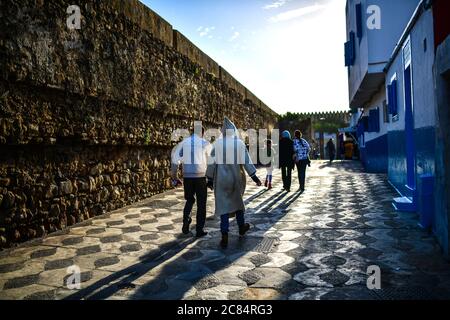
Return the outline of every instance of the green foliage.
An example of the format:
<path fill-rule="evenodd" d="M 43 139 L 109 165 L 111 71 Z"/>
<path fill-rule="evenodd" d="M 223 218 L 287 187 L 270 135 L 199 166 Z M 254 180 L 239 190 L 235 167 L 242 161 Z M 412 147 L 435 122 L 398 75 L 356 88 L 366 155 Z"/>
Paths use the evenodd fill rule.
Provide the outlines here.
<path fill-rule="evenodd" d="M 305 114 L 287 112 L 287 113 L 283 115 L 279 115 L 278 120 L 280 121 L 278 122 L 285 121 L 293 121 L 304 120 L 308 118 Z"/>
<path fill-rule="evenodd" d="M 193 75 L 197 77 L 200 75 L 201 71 L 199 66 L 195 65 L 192 70 L 193 71 Z"/>
<path fill-rule="evenodd" d="M 346 127 L 347 125 L 345 122 L 341 121 L 330 122 L 328 121 L 320 121 L 318 122 L 313 124 L 313 127 L 316 132 L 321 132 L 334 133 L 338 131 L 338 129 Z"/>
<path fill-rule="evenodd" d="M 286 112 L 288 113 L 279 116 L 278 120 L 281 122 L 287 121 L 292 122 L 300 122 L 312 118 L 312 123 L 314 131 L 319 132 L 326 132 L 333 133 L 338 131 L 338 129 L 346 127 L 347 123 L 341 119 L 339 117 L 340 112 L 334 112 L 312 113 L 298 113 Z"/>
<path fill-rule="evenodd" d="M 148 130 L 146 131 L 144 139 L 145 139 L 145 145 L 149 145 L 151 141 L 151 138 L 150 129 L 146 129 Z"/>

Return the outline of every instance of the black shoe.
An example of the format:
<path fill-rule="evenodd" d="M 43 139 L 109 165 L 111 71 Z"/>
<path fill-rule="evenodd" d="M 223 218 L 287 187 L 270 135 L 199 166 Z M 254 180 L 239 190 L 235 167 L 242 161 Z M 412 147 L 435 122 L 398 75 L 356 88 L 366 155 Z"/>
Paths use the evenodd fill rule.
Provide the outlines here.
<path fill-rule="evenodd" d="M 222 238 L 220 244 L 220 246 L 224 249 L 226 249 L 228 245 L 228 234 L 222 234 Z"/>
<path fill-rule="evenodd" d="M 201 231 L 199 232 L 198 233 L 197 231 L 196 238 L 201 238 L 207 235 L 208 233 L 209 232 Z"/>
<path fill-rule="evenodd" d="M 239 227 L 239 233 L 241 236 L 245 235 L 248 230 L 250 229 L 250 225 L 247 223 L 245 223 L 245 224 Z"/>
<path fill-rule="evenodd" d="M 189 232 L 189 227 L 192 221 L 192 218 L 189 218 L 187 223 L 183 223 L 182 232 L 183 234 L 187 235 Z"/>

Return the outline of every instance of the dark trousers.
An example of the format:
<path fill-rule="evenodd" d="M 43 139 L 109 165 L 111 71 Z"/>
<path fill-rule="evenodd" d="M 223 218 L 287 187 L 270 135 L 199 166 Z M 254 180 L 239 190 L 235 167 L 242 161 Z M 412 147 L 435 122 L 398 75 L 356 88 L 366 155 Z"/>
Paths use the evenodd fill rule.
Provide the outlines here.
<path fill-rule="evenodd" d="M 336 157 L 335 153 L 330 153 L 329 157 L 330 159 L 329 158 L 330 162 L 330 163 L 334 161 L 335 159 L 335 155 Z"/>
<path fill-rule="evenodd" d="M 297 168 L 298 172 L 299 183 L 300 185 L 300 189 L 303 190 L 305 189 L 306 169 L 308 164 L 308 160 L 300 160 L 300 161 L 296 163 Z"/>
<path fill-rule="evenodd" d="M 222 234 L 228 234 L 229 230 L 229 214 L 223 214 L 225 215 L 221 215 L 221 223 L 220 225 Z M 244 213 L 243 211 L 240 211 L 236 212 L 236 219 L 238 226 L 243 226 L 245 223 Z"/>
<path fill-rule="evenodd" d="M 193 206 L 197 199 L 197 205 L 196 228 L 197 232 L 202 232 L 205 225 L 206 215 L 207 191 L 207 187 L 206 178 L 184 178 L 184 193 L 186 201 L 183 218 L 184 223 L 187 223 L 189 220 Z"/>
<path fill-rule="evenodd" d="M 290 167 L 284 166 L 282 166 L 281 169 L 283 185 L 284 190 L 285 189 L 290 189 L 291 187 L 291 182 L 292 178 L 291 171 L 292 171 Z"/>

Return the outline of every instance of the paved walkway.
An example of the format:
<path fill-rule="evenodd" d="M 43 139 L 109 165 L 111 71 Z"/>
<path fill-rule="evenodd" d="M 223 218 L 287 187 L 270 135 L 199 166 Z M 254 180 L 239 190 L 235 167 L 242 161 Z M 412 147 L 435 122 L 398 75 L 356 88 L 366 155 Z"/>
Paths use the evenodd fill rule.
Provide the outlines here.
<path fill-rule="evenodd" d="M 0 253 L 0 299 L 284 299 L 413 299 L 450 298 L 450 264 L 444 260 L 434 239 L 417 227 L 417 215 L 393 212 L 390 202 L 396 194 L 386 181 L 386 175 L 364 174 L 357 162 L 343 162 L 330 165 L 319 160 L 308 171 L 307 189 L 304 194 L 281 192 L 279 171 L 274 178 L 275 188 L 270 191 L 250 185 L 245 196 L 248 206 L 247 217 L 253 228 L 243 240 L 238 238 L 236 224 L 232 221 L 229 249 L 219 249 L 220 232 L 218 219 L 212 215 L 213 209 L 212 192 L 208 204 L 207 237 L 199 240 L 180 234 L 183 193 L 181 189 L 171 191 L 72 228 L 62 234 L 55 235 Z M 373 291 L 366 288 L 367 268 L 371 265 L 378 265 L 381 269 L 382 290 Z M 66 269 L 73 265 L 79 266 L 81 273 L 81 290 L 68 290 L 65 285 L 69 276 Z"/>

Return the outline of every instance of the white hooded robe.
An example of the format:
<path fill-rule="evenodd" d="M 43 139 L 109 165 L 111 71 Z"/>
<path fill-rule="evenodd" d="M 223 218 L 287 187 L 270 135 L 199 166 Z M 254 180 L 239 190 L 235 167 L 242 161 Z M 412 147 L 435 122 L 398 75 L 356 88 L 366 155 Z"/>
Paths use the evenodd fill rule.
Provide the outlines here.
<path fill-rule="evenodd" d="M 245 207 L 243 197 L 246 186 L 246 179 L 245 170 L 250 177 L 256 175 L 256 169 L 252 162 L 244 142 L 238 136 L 238 132 L 236 126 L 227 118 L 225 118 L 222 130 L 222 137 L 215 142 L 211 153 L 211 158 L 208 165 L 206 176 L 214 181 L 215 205 L 215 215 L 231 214 L 241 210 L 245 212 Z"/>

